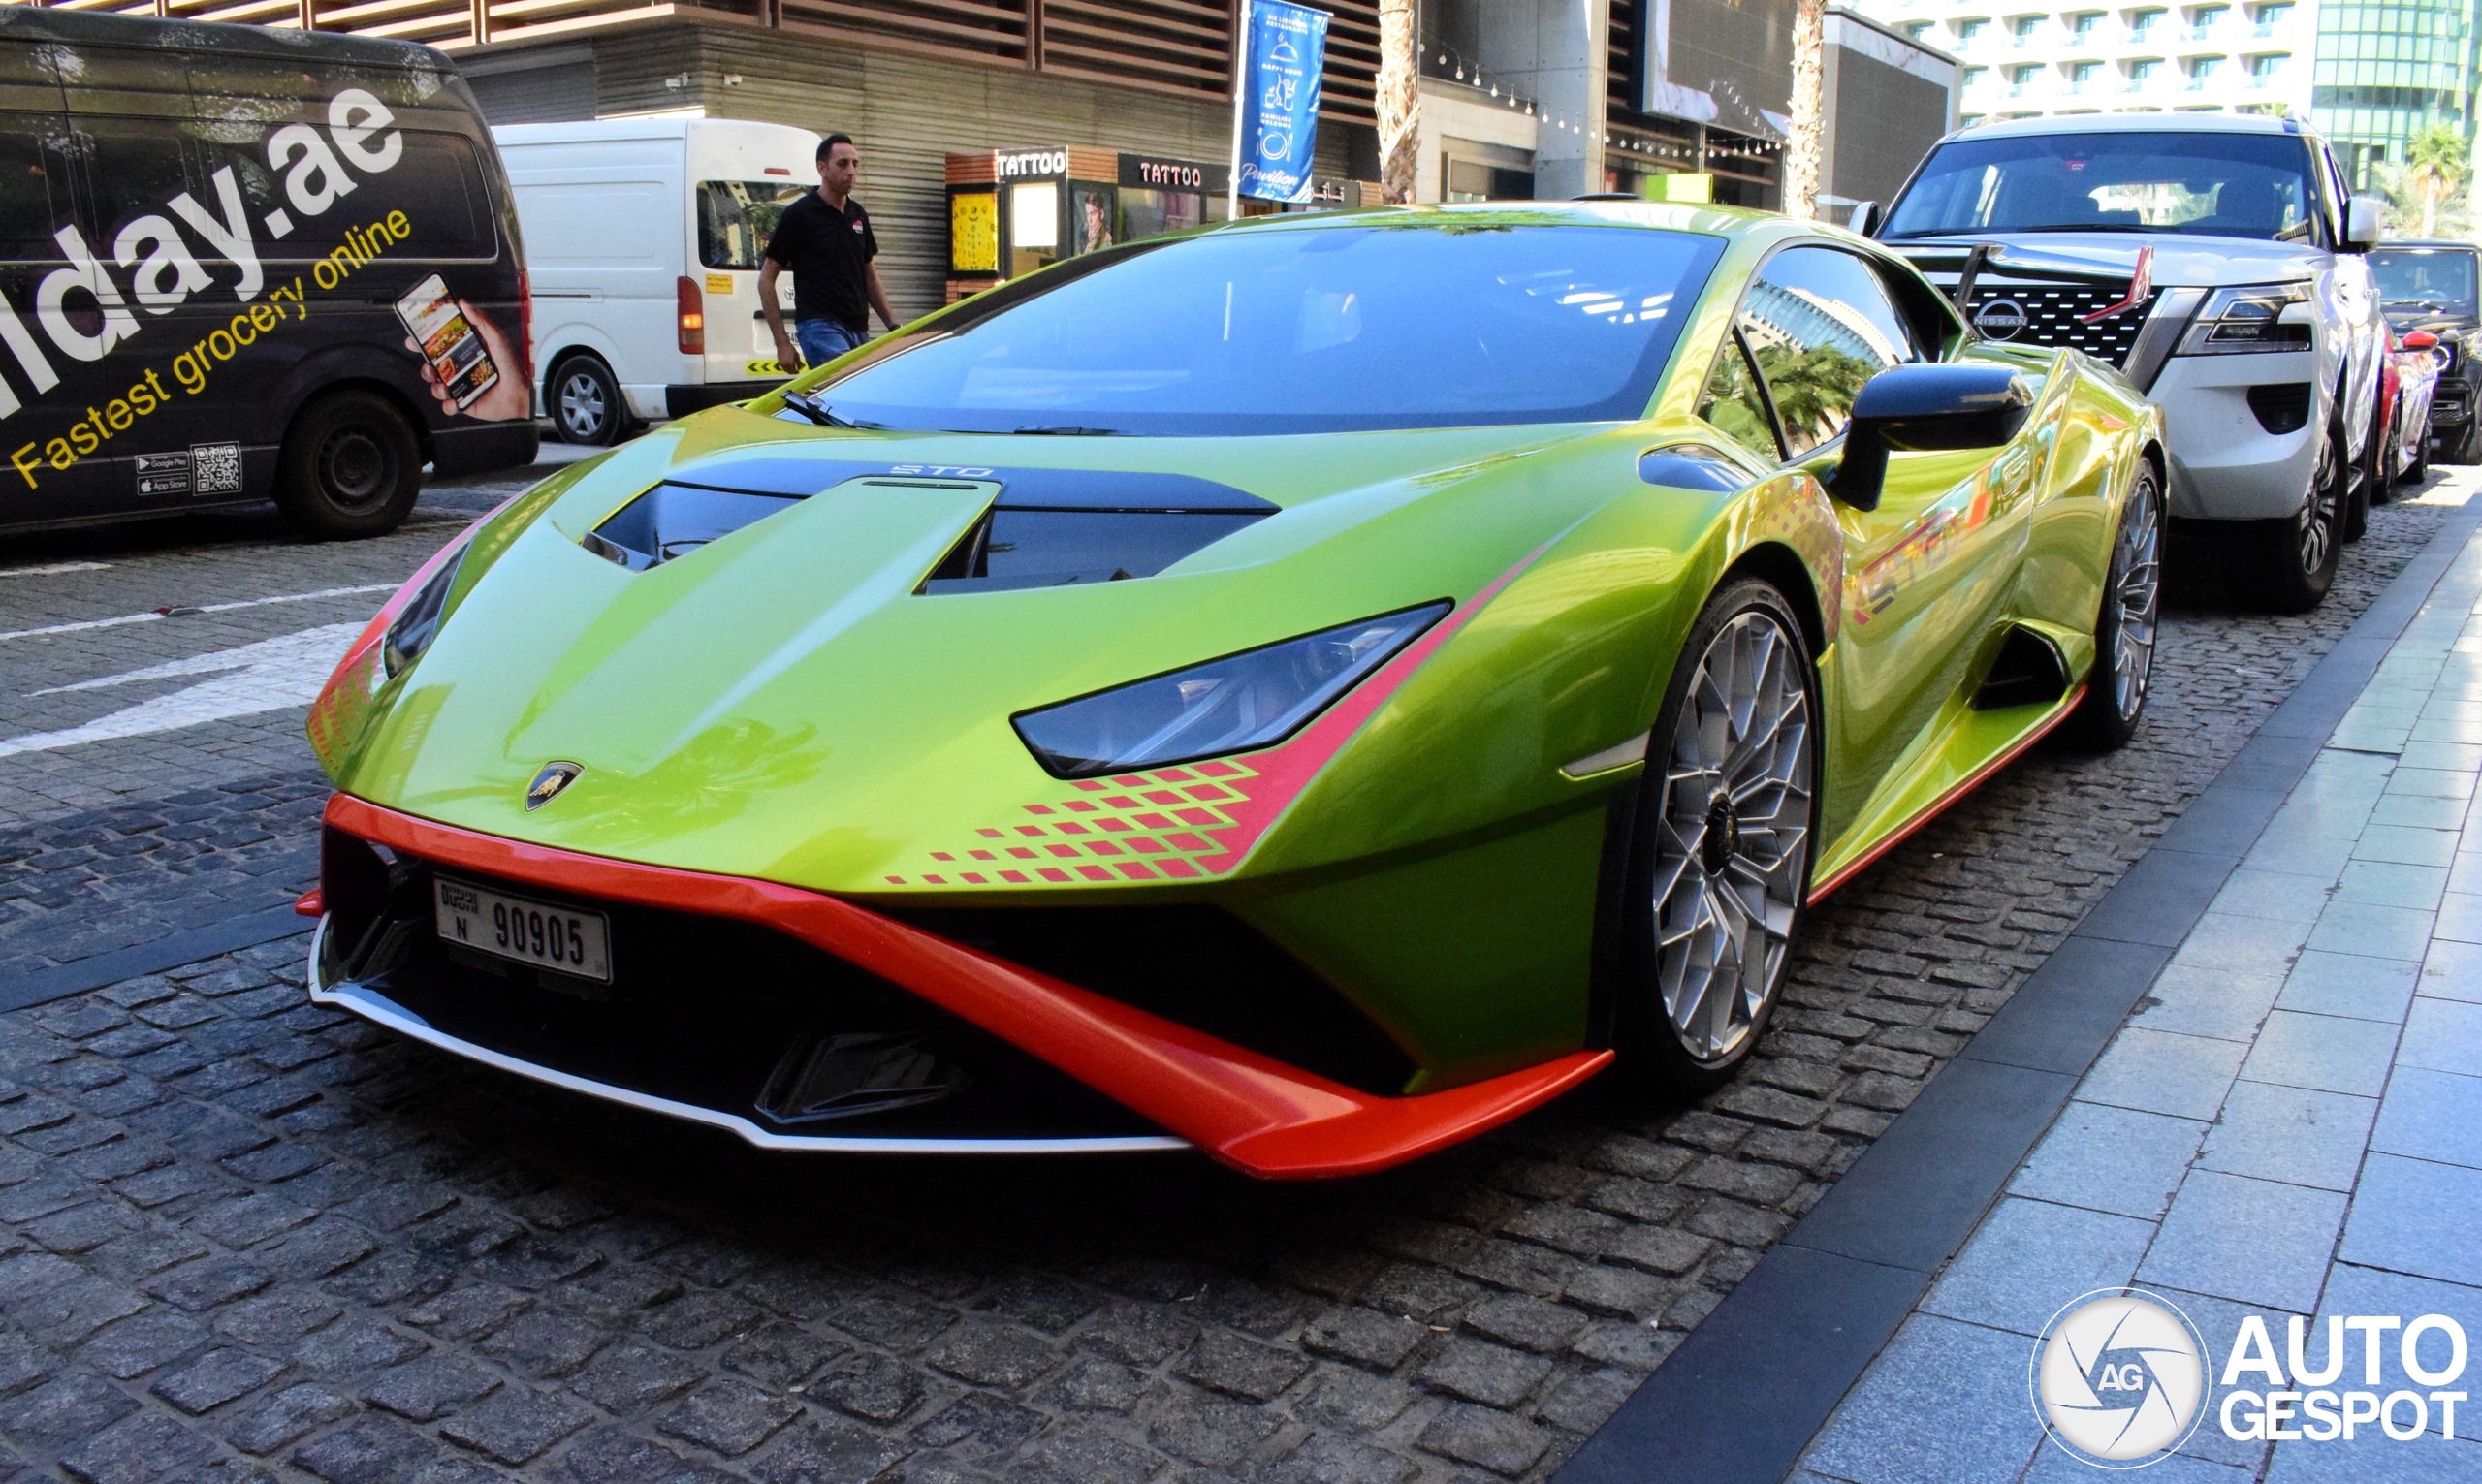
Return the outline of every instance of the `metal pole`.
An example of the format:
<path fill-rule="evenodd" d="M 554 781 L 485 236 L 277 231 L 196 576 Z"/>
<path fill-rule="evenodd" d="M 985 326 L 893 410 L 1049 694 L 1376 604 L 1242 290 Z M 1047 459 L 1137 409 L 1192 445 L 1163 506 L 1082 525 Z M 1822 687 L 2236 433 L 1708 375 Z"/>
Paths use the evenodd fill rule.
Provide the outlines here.
<path fill-rule="evenodd" d="M 1245 91 L 1249 84 L 1248 65 L 1249 51 L 1250 0 L 1240 0 L 1234 46 L 1233 119 L 1229 175 L 1227 183 L 1227 221 L 1238 220 L 1238 180 L 1242 160 L 1242 132 Z"/>

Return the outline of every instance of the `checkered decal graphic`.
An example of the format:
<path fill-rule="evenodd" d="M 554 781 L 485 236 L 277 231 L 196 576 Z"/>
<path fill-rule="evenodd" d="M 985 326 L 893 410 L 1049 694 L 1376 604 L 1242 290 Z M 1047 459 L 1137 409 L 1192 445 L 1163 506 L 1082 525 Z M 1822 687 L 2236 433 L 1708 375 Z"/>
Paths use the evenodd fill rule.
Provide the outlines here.
<path fill-rule="evenodd" d="M 1246 837 L 1224 841 L 1219 835 L 1246 831 L 1236 811 L 1251 801 L 1244 785 L 1260 775 L 1246 765 L 1223 761 L 1068 783 L 1073 796 L 1022 805 L 1022 818 L 977 829 L 975 840 L 953 849 L 928 852 L 917 874 L 885 876 L 889 885 L 983 889 L 1195 879 L 1228 872 L 1246 847 Z"/>

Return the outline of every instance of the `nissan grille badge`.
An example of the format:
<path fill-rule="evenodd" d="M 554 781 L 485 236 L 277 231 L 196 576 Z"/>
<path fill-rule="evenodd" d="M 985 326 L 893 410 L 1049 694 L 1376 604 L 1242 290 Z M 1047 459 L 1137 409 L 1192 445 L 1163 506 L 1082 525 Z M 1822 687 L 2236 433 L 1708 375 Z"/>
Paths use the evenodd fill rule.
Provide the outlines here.
<path fill-rule="evenodd" d="M 567 761 L 555 761 L 546 764 L 533 778 L 525 793 L 525 810 L 534 811 L 557 796 L 583 773 L 582 765 Z"/>
<path fill-rule="evenodd" d="M 1997 299 L 1985 303 L 1974 313 L 1975 328 L 1989 338 L 2010 340 L 2027 327 L 2028 317 L 2022 306 L 2013 300 Z"/>

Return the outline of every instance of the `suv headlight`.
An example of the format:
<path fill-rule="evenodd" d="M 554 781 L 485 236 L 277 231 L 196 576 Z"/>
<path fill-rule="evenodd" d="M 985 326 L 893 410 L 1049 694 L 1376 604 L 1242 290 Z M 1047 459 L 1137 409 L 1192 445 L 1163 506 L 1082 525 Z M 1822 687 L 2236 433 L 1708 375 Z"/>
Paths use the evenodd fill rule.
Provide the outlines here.
<path fill-rule="evenodd" d="M 1285 739 L 1404 647 L 1448 611 L 1450 604 L 1445 600 L 1285 641 L 1019 714 L 1011 722 L 1034 757 L 1056 777 L 1079 778 L 1173 765 L 1264 747 Z"/>
<path fill-rule="evenodd" d="M 2245 286 L 2217 290 L 2209 300 L 2185 334 L 2177 354 L 2187 355 L 2308 350 L 2313 344 L 2313 327 L 2306 321 L 2284 319 L 2287 309 L 2311 302 L 2313 288 L 2307 281 L 2279 284 Z"/>

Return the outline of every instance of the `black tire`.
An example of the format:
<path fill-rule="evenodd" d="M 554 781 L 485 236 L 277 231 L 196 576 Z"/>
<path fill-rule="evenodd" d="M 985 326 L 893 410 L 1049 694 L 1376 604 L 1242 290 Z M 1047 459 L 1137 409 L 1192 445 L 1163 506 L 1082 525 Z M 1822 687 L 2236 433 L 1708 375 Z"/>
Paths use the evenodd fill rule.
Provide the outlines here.
<path fill-rule="evenodd" d="M 629 421 L 626 405 L 613 371 L 596 356 L 577 353 L 558 363 L 546 382 L 545 405 L 557 436 L 568 443 L 589 446 L 608 446 L 622 439 Z"/>
<path fill-rule="evenodd" d="M 2347 494 L 2338 529 L 2342 542 L 2348 544 L 2360 541 L 2367 532 L 2371 507 L 2378 500 L 2388 431 L 2378 425 L 2374 412 L 2372 425 L 2361 458 L 2350 466 Z"/>
<path fill-rule="evenodd" d="M 372 392 L 343 391 L 318 398 L 296 415 L 282 444 L 275 502 L 298 532 L 312 540 L 359 539 L 385 534 L 402 523 L 420 494 L 423 456 L 413 423 L 393 400 Z"/>
<path fill-rule="evenodd" d="M 2332 585 L 2340 558 L 2340 530 L 2347 481 L 2341 426 L 2333 426 L 2324 442 L 2300 512 L 2293 517 L 2243 523 L 2235 531 L 2226 575 L 2231 585 L 2258 607 L 2278 614 L 2306 613 L 2317 607 Z"/>
<path fill-rule="evenodd" d="M 1806 906 L 1815 832 L 1820 765 L 1816 666 L 1796 612 L 1777 589 L 1762 581 L 1740 579 L 1712 595 L 1685 640 L 1651 738 L 1629 850 L 1613 968 L 1614 1038 L 1631 1090 L 1668 1101 L 1694 1098 L 1725 1084 L 1761 1040 L 1787 977 Z M 1737 737 L 1716 675 L 1744 677 L 1751 695 Z M 1712 991 L 1728 959 L 1734 967 L 1731 994 L 1691 997 L 1693 984 Z M 1728 759 L 1723 766 L 1704 766 L 1702 749 Z M 1701 982 L 1697 963 L 1702 952 L 1708 968 Z"/>
<path fill-rule="evenodd" d="M 2126 498 L 2116 534 L 2094 631 L 2095 656 L 2087 677 L 2086 691 L 2068 726 L 2072 739 L 2092 751 L 2113 751 L 2124 746 L 2137 732 L 2148 693 L 2160 608 L 2160 563 L 2165 531 L 2160 477 L 2150 462 L 2142 461 Z"/>
<path fill-rule="evenodd" d="M 2437 457 L 2439 462 L 2457 465 L 2469 465 L 2482 462 L 2482 400 L 2477 400 L 2466 421 L 2452 433 L 2443 438 Z"/>
<path fill-rule="evenodd" d="M 2430 452 L 2431 432 L 2427 425 L 2416 439 L 2414 457 L 2401 477 L 2400 482 L 2408 485 L 2419 485 L 2426 482 L 2430 471 L 2431 457 Z"/>

